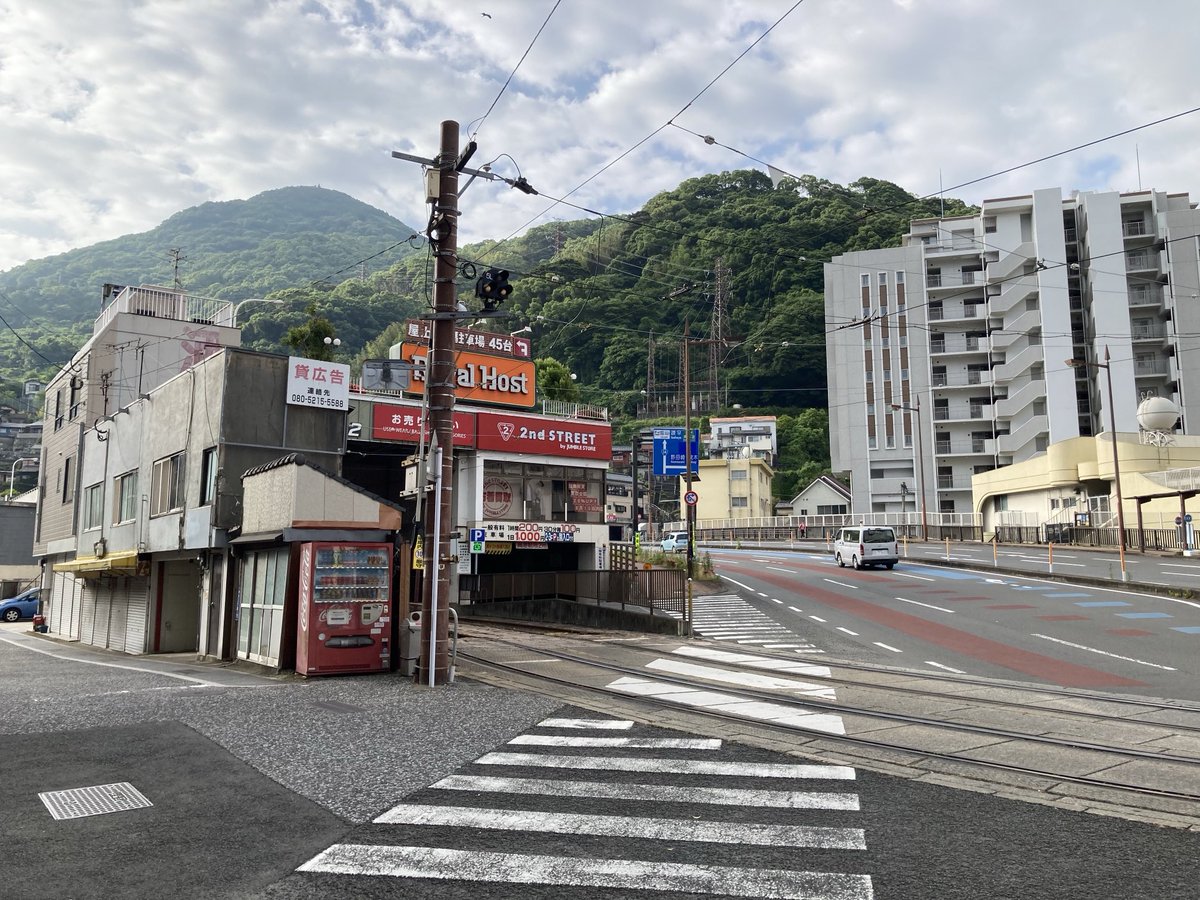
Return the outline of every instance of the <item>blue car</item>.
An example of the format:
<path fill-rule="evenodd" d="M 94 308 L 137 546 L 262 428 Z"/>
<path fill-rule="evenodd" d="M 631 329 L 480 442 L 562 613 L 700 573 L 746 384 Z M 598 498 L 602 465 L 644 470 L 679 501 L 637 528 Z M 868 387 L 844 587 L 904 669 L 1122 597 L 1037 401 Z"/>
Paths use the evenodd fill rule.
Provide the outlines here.
<path fill-rule="evenodd" d="M 41 588 L 33 587 L 14 597 L 0 602 L 0 621 L 11 622 L 31 618 L 38 612 Z"/>

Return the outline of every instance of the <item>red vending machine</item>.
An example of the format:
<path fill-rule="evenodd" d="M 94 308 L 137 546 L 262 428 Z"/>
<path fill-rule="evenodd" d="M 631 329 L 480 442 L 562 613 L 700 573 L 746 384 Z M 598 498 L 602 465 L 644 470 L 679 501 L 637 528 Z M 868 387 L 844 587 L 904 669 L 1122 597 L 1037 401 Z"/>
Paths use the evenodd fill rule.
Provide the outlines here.
<path fill-rule="evenodd" d="M 311 542 L 300 545 L 299 602 L 296 654 L 297 674 L 312 675 L 388 671 L 390 666 L 390 647 L 391 545 L 386 543 L 351 543 Z"/>

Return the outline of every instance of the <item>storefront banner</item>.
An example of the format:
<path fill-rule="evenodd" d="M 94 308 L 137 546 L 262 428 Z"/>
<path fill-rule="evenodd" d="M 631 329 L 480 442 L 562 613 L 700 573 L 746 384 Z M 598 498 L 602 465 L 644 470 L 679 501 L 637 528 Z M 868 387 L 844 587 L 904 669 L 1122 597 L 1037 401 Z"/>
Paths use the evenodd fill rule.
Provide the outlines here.
<path fill-rule="evenodd" d="M 480 412 L 477 416 L 477 445 L 479 449 L 598 460 L 608 463 L 611 459 L 611 425 L 603 422 L 525 417 L 511 414 Z"/>
<path fill-rule="evenodd" d="M 372 438 L 376 440 L 389 440 L 416 443 L 421 439 L 421 407 L 375 403 L 372 414 Z M 454 411 L 452 420 L 453 434 L 453 442 L 455 446 L 473 447 L 475 444 L 476 414 L 464 411 Z M 425 436 L 428 441 L 431 435 L 427 422 Z"/>
<path fill-rule="evenodd" d="M 531 359 L 531 344 L 528 338 L 499 333 L 484 332 L 468 329 L 454 328 L 454 350 L 472 350 L 492 355 L 524 359 Z M 407 320 L 406 325 L 405 338 L 410 341 L 418 341 L 428 347 L 432 325 L 429 321 Z"/>
<path fill-rule="evenodd" d="M 515 543 L 519 549 L 537 549 L 530 545 L 555 543 L 574 542 L 580 526 L 571 523 L 487 522 L 485 526 L 487 531 L 487 542 L 489 546 L 494 541 Z"/>
<path fill-rule="evenodd" d="M 532 361 L 492 356 L 470 351 L 455 352 L 455 383 L 454 394 L 457 400 L 530 408 L 535 405 L 535 366 Z M 426 374 L 425 367 L 428 347 L 404 342 L 401 346 L 402 359 L 415 364 L 410 393 L 423 393 Z"/>

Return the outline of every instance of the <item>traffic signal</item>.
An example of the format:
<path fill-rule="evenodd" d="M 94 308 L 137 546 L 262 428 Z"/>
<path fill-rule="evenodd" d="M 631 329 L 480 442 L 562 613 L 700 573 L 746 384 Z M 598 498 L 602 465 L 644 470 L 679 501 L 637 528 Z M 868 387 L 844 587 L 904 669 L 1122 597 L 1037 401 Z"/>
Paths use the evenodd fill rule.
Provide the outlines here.
<path fill-rule="evenodd" d="M 475 291 L 476 296 L 483 300 L 483 311 L 488 312 L 495 311 L 498 307 L 512 292 L 512 287 L 509 282 L 509 271 L 490 268 L 485 270 L 476 282 Z"/>

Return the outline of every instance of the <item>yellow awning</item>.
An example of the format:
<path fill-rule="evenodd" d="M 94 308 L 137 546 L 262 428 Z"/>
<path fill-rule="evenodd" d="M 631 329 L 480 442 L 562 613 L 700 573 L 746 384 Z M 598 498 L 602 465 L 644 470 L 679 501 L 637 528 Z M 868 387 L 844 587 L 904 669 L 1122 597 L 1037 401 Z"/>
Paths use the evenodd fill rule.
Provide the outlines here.
<path fill-rule="evenodd" d="M 86 577 L 90 575 L 97 576 L 103 573 L 128 576 L 139 574 L 139 563 L 137 550 L 111 552 L 102 557 L 89 556 L 79 557 L 73 560 L 54 564 L 52 569 L 57 572 L 65 572 L 77 574 Z"/>

